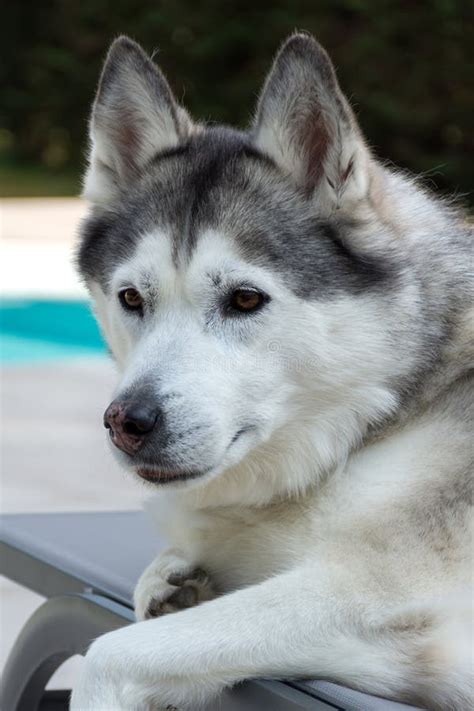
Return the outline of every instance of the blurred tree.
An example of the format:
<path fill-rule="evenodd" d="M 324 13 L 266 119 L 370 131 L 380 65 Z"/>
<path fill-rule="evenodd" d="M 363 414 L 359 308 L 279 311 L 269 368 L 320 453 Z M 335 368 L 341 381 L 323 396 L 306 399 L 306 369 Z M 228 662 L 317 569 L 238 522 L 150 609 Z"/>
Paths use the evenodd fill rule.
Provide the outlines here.
<path fill-rule="evenodd" d="M 207 0 L 200 3 L 181 0 L 45 0 L 36 3 L 24 1 L 4 5 L 1 42 L 6 56 L 0 67 L 2 98 L 0 141 L 1 161 L 17 168 L 33 164 L 47 171 L 68 171 L 78 173 L 83 161 L 89 108 L 106 48 L 115 35 L 126 32 L 151 52 L 160 49 L 156 57 L 179 97 L 197 118 L 247 125 L 263 78 L 279 43 L 294 29 L 308 29 L 327 47 L 337 67 L 341 84 L 352 101 L 371 145 L 380 156 L 413 171 L 427 173 L 439 189 L 469 196 L 473 175 L 472 89 L 474 4 L 468 0 L 302 0 Z"/>

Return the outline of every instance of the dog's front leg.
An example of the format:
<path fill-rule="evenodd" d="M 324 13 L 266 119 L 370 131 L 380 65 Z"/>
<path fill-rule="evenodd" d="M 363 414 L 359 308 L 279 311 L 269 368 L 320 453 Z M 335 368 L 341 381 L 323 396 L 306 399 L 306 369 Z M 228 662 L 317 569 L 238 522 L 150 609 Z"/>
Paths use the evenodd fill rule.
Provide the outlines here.
<path fill-rule="evenodd" d="M 226 686 L 249 677 L 263 676 L 300 675 L 314 673 L 316 660 L 314 652 L 320 632 L 317 621 L 325 606 L 317 584 L 317 572 L 302 569 L 283 574 L 259 584 L 223 596 L 169 616 L 142 622 L 105 635 L 93 644 L 86 657 L 82 676 L 73 694 L 71 707 L 72 711 L 141 711 L 152 709 L 164 709 L 169 705 L 194 711 Z"/>

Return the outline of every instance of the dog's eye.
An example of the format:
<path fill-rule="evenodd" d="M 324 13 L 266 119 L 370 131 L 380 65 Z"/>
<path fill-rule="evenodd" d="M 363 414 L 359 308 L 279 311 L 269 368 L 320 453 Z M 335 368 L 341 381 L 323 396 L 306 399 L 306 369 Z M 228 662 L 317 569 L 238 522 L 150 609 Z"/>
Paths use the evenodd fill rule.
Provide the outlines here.
<path fill-rule="evenodd" d="M 228 304 L 229 311 L 235 311 L 243 313 L 249 313 L 257 310 L 269 299 L 263 293 L 255 289 L 236 289 L 231 295 Z"/>
<path fill-rule="evenodd" d="M 121 304 L 126 310 L 133 311 L 143 311 L 143 298 L 137 290 L 133 288 L 124 288 L 119 293 L 119 299 Z"/>

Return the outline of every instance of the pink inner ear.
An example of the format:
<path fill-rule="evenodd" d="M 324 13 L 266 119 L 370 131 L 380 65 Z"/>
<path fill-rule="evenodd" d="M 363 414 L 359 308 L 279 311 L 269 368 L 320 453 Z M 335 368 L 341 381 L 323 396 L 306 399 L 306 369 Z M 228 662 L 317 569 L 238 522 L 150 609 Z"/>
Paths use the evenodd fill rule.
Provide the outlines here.
<path fill-rule="evenodd" d="M 319 183 L 323 176 L 324 170 L 324 164 L 328 151 L 330 143 L 330 136 L 322 111 L 316 111 L 306 116 L 300 128 L 300 134 L 301 148 L 303 152 L 305 167 L 305 184 L 309 190 L 314 189 Z"/>
<path fill-rule="evenodd" d="M 127 171 L 135 172 L 137 170 L 140 156 L 140 140 L 139 133 L 140 121 L 136 114 L 133 110 L 122 112 L 121 120 L 115 128 L 116 143 L 120 156 L 122 162 Z"/>

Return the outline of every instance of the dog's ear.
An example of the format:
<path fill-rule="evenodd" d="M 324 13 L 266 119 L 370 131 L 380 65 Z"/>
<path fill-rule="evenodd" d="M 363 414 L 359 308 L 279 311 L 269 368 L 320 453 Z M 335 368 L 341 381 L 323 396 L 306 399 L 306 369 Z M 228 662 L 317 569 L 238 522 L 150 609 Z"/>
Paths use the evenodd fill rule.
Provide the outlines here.
<path fill-rule="evenodd" d="M 314 195 L 319 208 L 324 212 L 331 212 L 341 206 L 344 201 L 358 201 L 366 195 L 368 187 L 368 169 L 369 154 L 350 106 L 340 90 L 333 65 L 323 47 L 312 36 L 305 34 L 295 34 L 286 41 L 279 52 L 264 86 L 257 109 L 254 127 L 256 142 L 261 149 L 272 157 L 281 168 L 294 177 L 298 184 Z"/>
<path fill-rule="evenodd" d="M 145 165 L 158 151 L 176 146 L 190 132 L 191 121 L 184 110 L 178 106 L 163 74 L 137 43 L 126 37 L 119 37 L 110 47 L 102 72 L 96 97 L 93 105 L 90 126 L 91 153 L 84 184 L 84 196 L 93 203 L 107 205 L 117 197 L 120 189 L 139 176 Z"/>

